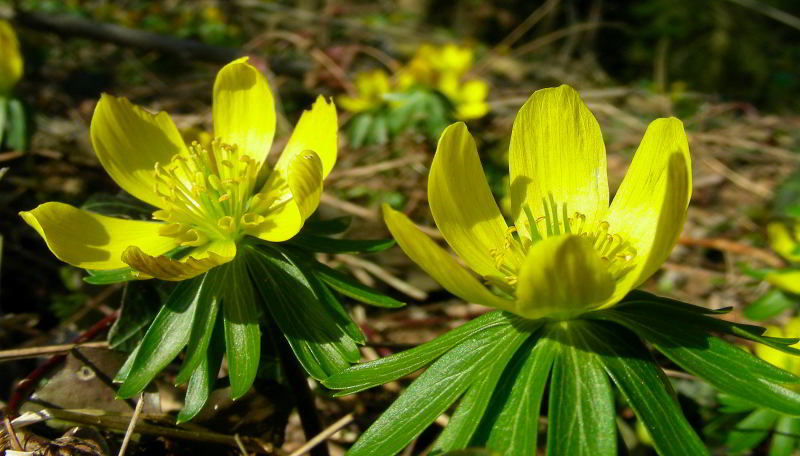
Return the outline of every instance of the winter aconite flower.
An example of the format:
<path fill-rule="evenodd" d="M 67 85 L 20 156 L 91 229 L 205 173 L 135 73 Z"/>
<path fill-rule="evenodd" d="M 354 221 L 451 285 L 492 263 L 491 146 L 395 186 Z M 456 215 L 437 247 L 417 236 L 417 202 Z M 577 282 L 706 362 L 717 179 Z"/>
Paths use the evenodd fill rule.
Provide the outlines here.
<path fill-rule="evenodd" d="M 391 91 L 389 76 L 383 71 L 378 69 L 367 72 L 359 73 L 356 77 L 355 84 L 355 88 L 358 93 L 354 96 L 342 95 L 337 98 L 337 103 L 341 108 L 354 113 L 370 110 L 384 103 L 384 96 Z"/>
<path fill-rule="evenodd" d="M 157 278 L 176 281 L 196 276 L 235 257 L 239 241 L 248 236 L 271 242 L 285 241 L 293 237 L 318 205 L 324 180 L 337 159 L 337 117 L 335 107 L 320 97 L 310 110 L 303 114 L 274 168 L 269 170 L 265 164 L 275 132 L 276 119 L 273 98 L 267 83 L 259 71 L 242 58 L 223 67 L 218 74 L 213 89 L 214 138 L 206 144 L 195 142 L 186 144 L 168 115 L 163 112 L 152 114 L 122 98 L 103 95 L 95 110 L 90 127 L 91 142 L 100 162 L 117 184 L 133 196 L 155 207 L 153 222 L 117 219 L 89 212 L 58 202 L 45 203 L 21 215 L 44 239 L 52 252 L 61 260 L 78 267 L 94 270 L 109 270 L 131 267 L 136 278 Z"/>
<path fill-rule="evenodd" d="M 800 376 L 800 359 L 792 355 L 764 345 L 755 345 L 754 349 L 757 356 L 766 361 L 774 365 Z M 791 338 L 796 338 L 800 337 L 800 318 L 794 317 L 789 320 L 784 327 L 772 326 L 768 326 L 763 336 Z M 796 347 L 800 344 L 795 344 Z"/>
<path fill-rule="evenodd" d="M 789 262 L 795 264 L 800 264 L 800 221 L 796 220 L 788 223 L 778 222 L 772 222 L 767 227 L 767 232 L 771 248 Z M 800 270 L 795 267 L 790 267 L 783 270 L 780 270 L 767 274 L 766 281 L 778 288 L 785 291 L 796 294 L 800 294 Z"/>
<path fill-rule="evenodd" d="M 11 25 L 6 21 L 0 19 L 0 57 L 0 91 L 0 96 L 7 94 L 14 87 L 21 77 L 23 72 L 23 60 L 20 51 L 18 39 Z"/>
<path fill-rule="evenodd" d="M 416 85 L 434 88 L 446 96 L 454 106 L 454 115 L 456 119 L 465 120 L 481 118 L 488 113 L 489 109 L 486 99 L 488 92 L 488 86 L 486 82 L 478 79 L 468 79 L 467 74 L 473 63 L 473 52 L 471 48 L 449 44 L 439 47 L 426 44 L 420 47 L 406 66 L 396 74 L 397 86 L 403 89 Z"/>
<path fill-rule="evenodd" d="M 474 140 L 461 122 L 450 126 L 442 134 L 430 172 L 427 192 L 434 220 L 448 244 L 478 278 L 416 228 L 404 215 L 384 206 L 384 218 L 390 230 L 406 254 L 448 290 L 463 299 L 506 310 L 527 318 L 571 318 L 588 311 L 613 306 L 628 293 L 651 276 L 669 256 L 685 221 L 691 190 L 691 169 L 687 138 L 680 121 L 674 118 L 658 119 L 650 124 L 613 202 L 609 205 L 605 147 L 597 121 L 572 87 L 564 86 L 536 91 L 517 114 L 511 137 L 510 155 L 511 203 L 515 226 L 508 226 L 495 203 L 484 176 Z"/>

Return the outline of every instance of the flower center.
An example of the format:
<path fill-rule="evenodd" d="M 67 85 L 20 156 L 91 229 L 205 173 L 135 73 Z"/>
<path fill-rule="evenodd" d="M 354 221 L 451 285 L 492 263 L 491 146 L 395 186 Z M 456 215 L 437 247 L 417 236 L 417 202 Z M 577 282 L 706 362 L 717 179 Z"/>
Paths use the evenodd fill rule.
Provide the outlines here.
<path fill-rule="evenodd" d="M 495 261 L 495 265 L 503 280 L 497 277 L 485 277 L 486 282 L 512 293 L 517 283 L 518 270 L 532 245 L 544 239 L 565 234 L 577 235 L 588 239 L 598 253 L 614 279 L 618 280 L 633 268 L 637 250 L 621 235 L 610 231 L 610 224 L 606 221 L 600 221 L 595 224 L 587 223 L 586 215 L 574 211 L 570 217 L 566 202 L 559 205 L 550 194 L 548 200 L 542 200 L 544 215 L 536 218 L 527 204 L 523 208 L 526 219 L 524 223 L 531 236 L 526 236 L 513 226 L 508 229 L 503 245 L 499 248 L 491 249 L 489 253 Z"/>
<path fill-rule="evenodd" d="M 176 238 L 182 246 L 200 246 L 212 239 L 240 239 L 246 226 L 261 223 L 263 217 L 258 213 L 263 210 L 264 196 L 252 197 L 258 176 L 260 165 L 248 155 L 242 154 L 237 146 L 224 143 L 217 137 L 206 147 L 195 141 L 183 152 L 175 154 L 168 164 L 155 163 L 155 180 L 154 190 L 162 198 L 163 208 L 153 212 L 153 218 L 166 222 L 159 234 Z"/>

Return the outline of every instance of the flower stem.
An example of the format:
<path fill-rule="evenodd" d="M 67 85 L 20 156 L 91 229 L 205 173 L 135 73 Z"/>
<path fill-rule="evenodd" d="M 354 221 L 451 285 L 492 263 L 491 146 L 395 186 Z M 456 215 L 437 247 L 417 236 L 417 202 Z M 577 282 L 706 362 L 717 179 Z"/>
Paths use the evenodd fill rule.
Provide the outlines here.
<path fill-rule="evenodd" d="M 284 372 L 294 394 L 295 402 L 305 436 L 307 441 L 323 431 L 322 423 L 316 408 L 314 396 L 308 384 L 307 375 L 298 362 L 287 341 L 273 320 L 268 317 L 270 324 L 270 334 L 277 349 Z M 321 444 L 308 451 L 311 456 L 329 456 L 327 444 Z"/>

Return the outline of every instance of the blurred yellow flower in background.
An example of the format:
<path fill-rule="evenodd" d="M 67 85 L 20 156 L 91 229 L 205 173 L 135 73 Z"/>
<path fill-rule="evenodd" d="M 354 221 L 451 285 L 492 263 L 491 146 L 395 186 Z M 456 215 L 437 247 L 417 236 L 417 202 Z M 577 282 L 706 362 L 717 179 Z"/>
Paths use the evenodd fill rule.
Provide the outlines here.
<path fill-rule="evenodd" d="M 342 95 L 337 98 L 337 103 L 341 108 L 354 113 L 370 110 L 380 105 L 384 102 L 383 96 L 391 91 L 389 75 L 383 70 L 377 69 L 371 71 L 359 73 L 356 77 L 355 83 L 355 87 L 357 94 L 354 96 Z"/>
<path fill-rule="evenodd" d="M 774 251 L 791 263 L 800 263 L 800 221 L 795 220 L 791 223 L 775 222 L 768 224 L 767 229 L 768 238 L 770 246 Z M 766 281 L 776 287 L 794 294 L 800 294 L 800 269 L 789 269 L 772 272 L 766 276 Z"/>
<path fill-rule="evenodd" d="M 135 197 L 157 208 L 152 216 L 157 222 L 118 219 L 86 211 L 58 202 L 49 202 L 20 214 L 42 237 L 57 258 L 74 266 L 96 270 L 111 270 L 129 267 L 138 272 L 136 277 L 182 280 L 196 276 L 214 267 L 231 261 L 236 256 L 238 243 L 247 235 L 271 242 L 281 242 L 294 237 L 319 204 L 323 181 L 335 164 L 337 153 L 337 116 L 335 106 L 319 97 L 310 110 L 303 113 L 273 170 L 262 170 L 275 133 L 276 118 L 273 98 L 266 79 L 242 57 L 219 70 L 213 89 L 214 139 L 202 136 L 187 145 L 167 113 L 152 114 L 125 99 L 103 94 L 91 120 L 90 135 L 93 148 L 101 164 L 118 185 Z M 165 254 L 181 249 L 184 256 L 173 258 Z"/>
<path fill-rule="evenodd" d="M 800 375 L 800 358 L 794 355 L 780 351 L 763 344 L 755 344 L 755 352 L 758 357 L 778 367 L 788 371 L 796 375 Z M 768 326 L 763 336 L 768 337 L 800 338 L 800 317 L 794 317 L 789 320 L 783 328 L 772 325 Z M 800 348 L 800 342 L 791 346 L 796 348 Z"/>
<path fill-rule="evenodd" d="M 415 85 L 421 85 L 430 87 L 440 91 L 449 99 L 454 106 L 456 119 L 465 120 L 480 118 L 487 114 L 489 109 L 486 99 L 488 92 L 488 84 L 484 81 L 477 79 L 466 79 L 467 74 L 473 64 L 474 54 L 471 48 L 449 44 L 439 47 L 426 44 L 421 46 L 406 66 L 397 72 L 396 79 L 397 86 L 401 89 L 405 89 Z"/>
<path fill-rule="evenodd" d="M 7 94 L 17 83 L 22 76 L 24 63 L 20 51 L 18 39 L 11 25 L 6 21 L 0 19 L 0 96 Z"/>

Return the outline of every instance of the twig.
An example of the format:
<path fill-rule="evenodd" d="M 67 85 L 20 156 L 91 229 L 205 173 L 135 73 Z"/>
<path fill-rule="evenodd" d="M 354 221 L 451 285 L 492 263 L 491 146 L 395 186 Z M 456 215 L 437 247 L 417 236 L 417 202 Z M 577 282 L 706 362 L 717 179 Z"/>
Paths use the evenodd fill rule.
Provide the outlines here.
<path fill-rule="evenodd" d="M 37 384 L 39 380 L 53 368 L 66 359 L 66 355 L 62 354 L 53 356 L 46 362 L 38 367 L 22 380 L 18 382 L 12 391 L 11 396 L 6 406 L 5 411 L 6 416 L 15 417 L 22 402 L 27 398 L 27 394 L 31 388 Z M 118 312 L 115 312 L 96 323 L 79 336 L 72 343 L 79 344 L 92 339 L 98 334 L 108 328 L 118 317 Z"/>
<path fill-rule="evenodd" d="M 762 198 L 769 199 L 773 198 L 773 191 L 756 183 L 755 183 L 743 175 L 733 170 L 717 159 L 711 156 L 702 156 L 701 161 L 714 171 L 723 176 L 734 184 L 745 190 L 749 191 L 754 194 Z"/>
<path fill-rule="evenodd" d="M 328 177 L 328 181 L 344 178 L 371 176 L 377 173 L 401 167 L 409 164 L 413 164 L 423 162 L 427 157 L 423 155 L 413 155 L 413 156 L 392 160 L 370 165 L 340 170 L 332 172 Z"/>
<path fill-rule="evenodd" d="M 11 444 L 13 450 L 17 451 L 21 451 L 23 450 L 14 430 L 9 417 L 5 415 L 4 422 L 5 428 L 10 440 Z"/>
<path fill-rule="evenodd" d="M 124 456 L 126 450 L 129 443 L 130 439 L 133 434 L 137 422 L 142 410 L 144 402 L 144 395 L 143 391 L 140 395 L 135 408 L 121 445 L 118 456 Z"/>
<path fill-rule="evenodd" d="M 679 243 L 688 246 L 697 246 L 710 248 L 754 257 L 773 267 L 781 267 L 785 265 L 784 261 L 776 255 L 768 251 L 754 247 L 738 243 L 727 239 L 713 238 L 700 239 L 687 237 L 679 237 Z"/>
<path fill-rule="evenodd" d="M 378 214 L 374 211 L 344 200 L 335 197 L 327 193 L 323 193 L 321 197 L 321 203 L 328 205 L 349 214 L 354 215 L 360 218 L 373 221 L 379 220 Z"/>
<path fill-rule="evenodd" d="M 238 433 L 234 433 L 234 439 L 239 449 L 243 456 L 248 456 L 248 454 L 247 450 L 244 445 Z"/>
<path fill-rule="evenodd" d="M 588 30 L 596 29 L 602 26 L 606 26 L 611 24 L 605 23 L 590 22 L 588 23 L 580 23 L 556 31 L 529 42 L 511 52 L 511 57 L 518 58 L 525 54 L 532 52 L 546 45 L 572 34 Z"/>
<path fill-rule="evenodd" d="M 796 162 L 800 162 L 800 155 L 793 153 L 786 149 L 778 147 L 765 145 L 754 141 L 736 137 L 735 136 L 709 133 L 694 133 L 689 135 L 691 140 L 696 140 L 707 143 L 728 146 L 757 151 L 767 154 L 785 161 Z"/>
<path fill-rule="evenodd" d="M 415 299 L 422 301 L 427 300 L 428 294 L 424 291 L 419 289 L 396 277 L 381 267 L 374 263 L 366 261 L 351 255 L 345 254 L 338 254 L 334 257 L 343 263 L 350 265 L 359 267 L 364 269 L 383 281 L 387 284 L 401 292 Z"/>
<path fill-rule="evenodd" d="M 94 348 L 108 348 L 108 343 L 104 340 L 99 342 L 92 342 L 80 344 L 66 344 L 37 347 L 14 349 L 0 351 L 0 363 L 15 360 L 49 356 L 69 353 L 72 349 L 85 347 Z"/>
<path fill-rule="evenodd" d="M 353 421 L 354 417 L 352 413 L 349 413 L 325 429 L 289 455 L 290 456 L 299 456 L 303 455 L 320 443 Z"/>
<path fill-rule="evenodd" d="M 78 37 L 135 48 L 158 51 L 164 53 L 176 55 L 187 59 L 222 63 L 226 63 L 244 55 L 239 49 L 210 45 L 190 40 L 182 39 L 129 28 L 117 25 L 98 22 L 70 15 L 56 14 L 44 14 L 33 12 L 17 11 L 13 19 L 18 26 L 53 33 L 63 37 Z"/>
<path fill-rule="evenodd" d="M 192 430 L 166 427 L 143 422 L 136 425 L 136 433 L 143 435 L 153 435 L 178 439 L 226 445 L 237 449 L 237 444 L 233 436 L 201 430 Z M 47 413 L 50 418 L 97 427 L 117 432 L 126 432 L 130 421 L 123 416 L 105 415 L 95 415 L 68 410 L 54 409 L 48 409 L 41 413 Z M 252 437 L 239 437 L 248 450 L 272 455 L 285 456 L 285 452 L 272 446 L 273 445 Z"/>

